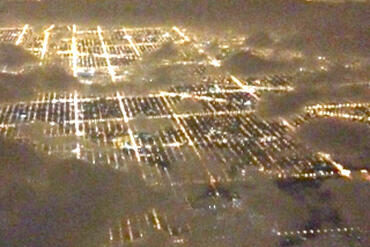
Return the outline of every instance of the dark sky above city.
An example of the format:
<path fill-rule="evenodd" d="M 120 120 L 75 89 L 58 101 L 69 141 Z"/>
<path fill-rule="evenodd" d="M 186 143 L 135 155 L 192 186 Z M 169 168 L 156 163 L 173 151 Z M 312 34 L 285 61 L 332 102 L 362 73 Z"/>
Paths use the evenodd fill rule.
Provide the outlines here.
<path fill-rule="evenodd" d="M 334 234 L 329 240 L 320 236 L 288 243 L 277 240 L 273 236 L 274 222 L 278 222 L 281 229 L 301 229 L 309 227 L 341 228 L 353 222 L 366 231 L 370 230 L 368 206 L 370 196 L 369 183 L 334 178 L 307 183 L 283 183 L 270 179 L 251 169 L 246 183 L 233 185 L 231 189 L 242 195 L 241 203 L 245 211 L 231 212 L 227 210 L 217 213 L 199 209 L 194 215 L 167 189 L 156 190 L 146 185 L 138 174 L 125 174 L 106 167 L 96 167 L 73 158 L 51 157 L 38 153 L 30 146 L 0 137 L 0 246 L 19 247 L 23 246 L 38 247 L 99 247 L 106 236 L 105 228 L 119 215 L 142 214 L 152 207 L 166 210 L 172 214 L 183 212 L 192 228 L 192 238 L 184 246 L 233 246 L 237 247 L 264 246 L 318 246 L 326 247 L 369 246 L 369 239 L 355 242 L 348 237 Z M 0 0 L 0 26 L 22 25 L 29 22 L 39 28 L 50 23 L 111 26 L 115 25 L 136 26 L 167 26 L 180 25 L 198 33 L 209 33 L 219 37 L 229 33 L 236 33 L 248 36 L 245 42 L 248 47 L 272 50 L 269 57 L 260 57 L 249 51 L 239 51 L 227 58 L 219 69 L 244 76 L 294 72 L 302 66 L 311 67 L 318 66 L 317 56 L 324 56 L 332 61 L 335 65 L 326 70 L 305 74 L 293 80 L 296 90 L 282 94 L 264 94 L 257 106 L 257 115 L 268 121 L 283 117 L 288 119 L 302 112 L 307 104 L 339 101 L 370 102 L 370 87 L 365 83 L 370 77 L 370 1 L 233 0 L 60 0 L 22 1 Z M 177 56 L 179 52 L 173 43 L 166 43 L 160 49 L 144 58 L 140 66 L 133 67 L 132 84 L 88 88 L 77 84 L 76 80 L 62 68 L 54 66 L 36 68 L 21 74 L 8 74 L 0 72 L 0 103 L 28 100 L 39 93 L 48 91 L 69 92 L 79 90 L 90 93 L 99 90 L 113 91 L 135 87 L 135 83 L 147 77 L 154 78 L 152 87 L 131 90 L 152 90 L 187 80 L 187 75 L 179 66 L 153 67 L 152 63 Z M 298 128 L 290 134 L 316 151 L 326 151 L 352 169 L 370 168 L 370 133 L 368 124 L 325 119 L 311 122 Z M 38 59 L 19 46 L 0 44 L 0 67 L 19 69 L 25 64 L 38 64 Z M 155 232 L 131 246 L 176 246 L 160 233 Z M 348 69 L 345 64 L 360 62 L 362 67 L 354 70 Z M 287 59 L 284 52 L 299 52 L 302 56 Z M 206 199 L 199 196 L 199 205 L 206 204 Z M 224 233 L 226 238 L 214 238 Z"/>

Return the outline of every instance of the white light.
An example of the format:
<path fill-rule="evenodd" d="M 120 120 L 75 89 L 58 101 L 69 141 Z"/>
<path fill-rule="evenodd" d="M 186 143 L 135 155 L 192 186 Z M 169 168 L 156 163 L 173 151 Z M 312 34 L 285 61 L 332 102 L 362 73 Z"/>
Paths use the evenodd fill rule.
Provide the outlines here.
<path fill-rule="evenodd" d="M 174 26 L 173 29 L 173 30 L 179 34 L 186 42 L 189 42 L 190 41 L 189 37 L 186 36 L 178 27 Z"/>
<path fill-rule="evenodd" d="M 97 28 L 98 32 L 98 34 L 102 47 L 104 55 L 104 56 L 106 59 L 107 64 L 108 68 L 108 71 L 110 75 L 113 82 L 115 82 L 115 72 L 110 62 L 108 51 L 102 35 L 102 30 L 99 25 Z"/>
<path fill-rule="evenodd" d="M 77 77 L 77 64 L 78 54 L 76 38 L 75 36 L 77 28 L 76 29 L 76 25 L 73 25 L 73 29 L 71 49 L 72 55 L 72 62 L 73 76 L 76 77 Z"/>
<path fill-rule="evenodd" d="M 26 32 L 29 26 L 27 23 L 23 28 L 21 33 L 16 42 L 16 46 L 18 46 L 23 40 L 24 35 Z"/>
<path fill-rule="evenodd" d="M 125 27 L 124 29 L 123 27 L 122 31 L 126 34 L 125 37 L 129 42 L 134 51 L 139 58 L 141 56 L 140 52 L 137 48 L 133 41 L 131 36 L 127 34 Z"/>
<path fill-rule="evenodd" d="M 215 67 L 220 67 L 221 65 L 221 61 L 216 59 L 212 59 L 210 62 L 210 64 L 214 66 Z"/>
<path fill-rule="evenodd" d="M 50 32 L 54 27 L 54 25 L 51 25 L 48 29 L 44 31 L 44 39 L 43 46 L 41 54 L 41 60 L 43 60 L 47 50 L 49 37 L 50 36 Z"/>

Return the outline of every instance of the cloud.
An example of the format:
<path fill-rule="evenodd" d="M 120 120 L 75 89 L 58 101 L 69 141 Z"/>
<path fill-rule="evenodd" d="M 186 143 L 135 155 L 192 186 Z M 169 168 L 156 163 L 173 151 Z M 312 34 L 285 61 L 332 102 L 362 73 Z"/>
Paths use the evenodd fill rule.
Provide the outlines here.
<path fill-rule="evenodd" d="M 274 40 L 272 39 L 268 33 L 262 32 L 256 32 L 249 36 L 248 38 L 245 42 L 246 45 L 253 47 L 270 47 L 274 44 Z"/>
<path fill-rule="evenodd" d="M 293 71 L 297 69 L 300 63 L 294 62 L 288 62 L 276 60 L 269 59 L 257 56 L 248 51 L 246 52 L 239 52 L 233 55 L 229 58 L 224 61 L 223 67 L 228 71 L 239 74 L 248 75 L 262 74 L 271 73 L 280 73 L 284 72 Z"/>
<path fill-rule="evenodd" d="M 321 151 L 332 154 L 332 157 L 336 160 L 342 163 L 345 167 L 354 168 L 370 168 L 369 159 L 370 161 L 370 129 L 366 124 L 351 122 L 343 120 L 322 119 L 320 120 L 313 120 L 298 129 L 297 136 L 305 143 L 317 151 Z"/>
<path fill-rule="evenodd" d="M 251 168 L 246 168 L 247 175 L 242 183 L 220 184 L 219 187 L 222 197 L 214 198 L 204 193 L 204 190 L 199 190 L 196 201 L 191 201 L 197 206 L 190 222 L 192 234 L 189 238 L 189 246 L 256 246 L 277 246 L 279 239 L 276 235 L 276 231 L 284 229 L 296 229 L 301 223 L 309 219 L 309 209 L 304 202 L 297 200 L 293 197 L 278 188 L 272 179 L 265 175 Z M 225 195 L 233 195 L 237 195 L 233 201 Z M 216 210 L 209 209 L 209 205 L 216 205 Z"/>
<path fill-rule="evenodd" d="M 37 61 L 37 58 L 21 47 L 10 44 L 0 44 L 0 66 L 4 66 L 12 68 L 21 66 L 28 63 L 33 63 Z"/>
<path fill-rule="evenodd" d="M 369 224 L 368 217 L 366 217 L 368 208 L 367 205 L 367 199 L 370 195 L 369 187 L 369 183 L 361 180 L 353 180 L 351 181 L 343 179 L 331 179 L 326 181 L 323 185 L 321 189 L 324 193 L 330 197 L 329 200 L 333 209 L 337 211 L 343 222 L 342 227 L 348 226 L 355 227 L 359 227 L 363 231 L 367 231 L 370 225 Z"/>
<path fill-rule="evenodd" d="M 131 95 L 141 95 L 150 93 L 169 88 L 173 83 L 173 75 L 174 71 L 178 71 L 180 69 L 179 66 L 166 66 L 168 65 L 159 66 L 155 64 L 150 65 L 144 64 L 139 64 L 132 68 L 128 80 L 117 85 L 116 88 L 120 88 Z"/>
<path fill-rule="evenodd" d="M 167 60 L 172 59 L 178 56 L 179 52 L 177 47 L 176 46 L 173 42 L 167 42 L 163 44 L 158 48 L 158 49 L 152 52 L 147 54 L 143 59 L 144 61 L 149 62 L 160 62 L 164 60 Z"/>
<path fill-rule="evenodd" d="M 59 67 L 55 66 L 48 66 L 46 67 L 38 67 L 26 72 L 18 74 L 0 73 L 0 101 L 3 102 L 13 101 L 26 100 L 36 97 L 38 93 L 45 92 L 68 92 L 77 89 L 81 88 L 81 86 L 75 78 L 70 75 L 63 69 Z"/>
<path fill-rule="evenodd" d="M 368 72 L 360 71 L 355 71 L 350 69 L 346 69 L 340 66 L 336 66 L 326 71 L 303 74 L 293 79 L 293 84 L 294 90 L 289 92 L 280 94 L 270 93 L 265 93 L 262 98 L 257 107 L 257 113 L 264 118 L 293 117 L 297 114 L 303 113 L 304 106 L 311 104 L 338 101 L 336 102 L 355 101 L 367 101 L 370 90 L 369 86 L 362 83 L 368 79 Z"/>
<path fill-rule="evenodd" d="M 310 236 L 306 238 L 288 238 L 276 236 L 277 231 L 289 231 L 331 228 L 335 229 L 345 227 L 358 226 L 362 229 L 366 229 L 367 220 L 359 217 L 366 214 L 366 203 L 361 203 L 368 195 L 366 184 L 359 183 L 355 184 L 346 180 L 336 179 L 321 181 L 298 180 L 294 181 L 280 180 L 276 183 L 268 177 L 253 169 L 248 168 L 243 182 L 238 182 L 223 184 L 219 184 L 217 188 L 221 195 L 220 197 L 213 197 L 206 185 L 184 187 L 185 191 L 191 191 L 188 199 L 193 208 L 181 211 L 187 216 L 181 225 L 187 225 L 191 230 L 191 234 L 185 232 L 178 237 L 184 240 L 184 246 L 249 246 L 310 246 L 309 243 L 327 243 L 320 235 Z M 153 233 L 155 234 L 145 237 L 145 244 L 150 237 L 156 241 L 160 241 L 161 245 L 169 244 L 174 238 Z M 341 233 L 336 236 L 327 236 L 341 239 L 342 236 L 348 242 L 364 243 L 363 240 L 359 241 L 355 238 Z M 347 199 L 352 201 L 341 209 L 342 205 Z M 229 195 L 234 195 L 235 201 L 230 199 Z M 174 219 L 170 218 L 168 222 L 172 225 Z M 358 191 L 358 199 L 353 191 Z"/>
<path fill-rule="evenodd" d="M 323 246 L 327 247 L 332 246 L 337 246 L 338 241 L 346 246 L 366 246 L 369 240 L 366 232 L 369 227 L 368 217 L 364 217 L 367 213 L 367 206 L 366 199 L 370 197 L 369 190 L 369 184 L 363 181 L 358 180 L 332 179 L 328 179 L 321 183 L 321 186 L 314 190 L 310 199 L 314 210 L 310 220 L 311 224 L 306 225 L 306 230 L 313 229 L 334 229 L 334 233 L 323 233 L 308 237 L 297 246 Z M 348 232 L 344 232 L 342 228 L 347 228 Z M 342 232 L 335 232 L 339 228 Z M 353 227 L 354 231 L 349 230 Z M 316 194 L 317 198 L 313 199 Z"/>
<path fill-rule="evenodd" d="M 323 55 L 333 58 L 348 56 L 352 59 L 369 55 L 368 37 L 367 4 L 343 4 L 331 5 L 323 3 L 310 4 L 303 1 L 290 0 L 234 1 L 158 1 L 138 0 L 118 1 L 114 0 L 96 1 L 55 0 L 32 3 L 8 3 L 0 9 L 2 22 L 7 22 L 9 17 L 29 23 L 51 22 L 106 23 L 120 24 L 122 20 L 131 25 L 172 25 L 191 26 L 195 29 L 232 30 L 239 34 L 252 30 L 264 30 L 263 33 L 254 32 L 249 42 L 258 48 L 271 46 L 276 50 L 301 50 L 305 59 Z M 164 191 L 147 188 L 137 173 L 123 174 L 104 167 L 92 167 L 86 163 L 74 160 L 58 160 L 36 153 L 26 145 L 0 143 L 0 164 L 1 179 L 0 184 L 0 242 L 7 246 L 98 246 L 107 226 L 121 215 L 139 215 L 156 205 L 176 215 L 183 211 L 172 209 L 173 199 Z M 357 224 L 366 229 L 368 188 L 362 184 L 344 183 L 344 180 L 330 180 L 323 183 L 289 184 L 283 189 L 259 174 L 248 171 L 249 176 L 244 184 L 220 185 L 226 190 L 240 194 L 241 208 L 233 208 L 228 196 L 220 198 L 217 205 L 227 204 L 226 208 L 211 212 L 201 206 L 188 214 L 184 223 L 191 226 L 193 234 L 184 234 L 186 246 L 275 246 L 284 243 L 278 241 L 272 230 L 289 230 L 329 226 L 333 227 Z M 359 78 L 346 69 L 338 68 L 301 77 L 294 82 L 296 90 L 284 95 L 265 94 L 259 107 L 260 114 L 267 117 L 291 116 L 302 111 L 303 105 L 329 100 L 366 100 L 368 88 L 353 83 L 366 77 Z M 88 88 L 97 92 L 123 89 L 130 94 L 162 89 L 174 84 L 194 83 L 190 67 L 174 66 L 153 66 L 145 64 L 132 68 L 134 75 L 129 83 L 119 83 L 113 87 L 92 86 Z M 77 84 L 71 77 L 45 70 L 16 76 L 5 74 L 0 75 L 0 100 L 24 99 L 42 90 L 73 90 Z M 348 147 L 355 153 L 367 146 L 361 140 L 360 131 L 330 123 L 322 128 L 318 126 L 307 126 L 308 144 L 314 146 L 319 138 L 318 149 L 327 149 L 336 160 L 341 158 L 334 152 L 340 152 L 344 157 L 349 153 L 342 150 L 349 145 L 347 139 L 354 143 L 354 147 Z M 237 73 L 248 75 L 294 71 L 302 61 L 285 61 L 278 57 L 268 58 L 241 51 L 225 61 L 225 68 Z M 137 244 L 142 246 L 173 245 L 170 238 L 157 233 L 153 233 Z M 149 57 L 154 63 L 177 56 L 171 44 L 167 44 Z M 187 171 L 195 177 L 199 174 L 199 160 L 192 159 L 193 167 L 179 164 L 173 172 Z M 307 246 L 325 246 L 327 242 L 321 238 L 311 238 L 300 243 Z M 276 43 L 270 44 L 269 35 L 272 30 L 283 37 Z M 200 206 L 215 202 L 213 198 L 199 196 Z M 349 239 L 337 237 L 331 243 L 337 244 L 342 240 L 347 243 Z M 348 156 L 351 162 L 356 157 Z M 357 166 L 343 161 L 346 165 Z"/>
<path fill-rule="evenodd" d="M 333 26 L 330 30 L 320 30 L 323 32 L 318 32 L 318 30 L 306 30 L 288 35 L 280 40 L 280 42 L 276 44 L 276 47 L 294 50 L 301 51 L 308 56 L 312 56 L 321 55 L 332 57 L 339 57 L 345 55 L 352 55 L 363 56 L 365 51 L 365 53 L 370 51 L 368 47 L 364 44 L 367 38 L 361 33 L 351 33 L 351 31 L 348 35 L 342 34 L 333 34 L 333 32 L 338 30 L 339 26 L 335 26 L 335 31 Z"/>
<path fill-rule="evenodd" d="M 317 238 L 310 238 L 306 241 L 300 243 L 302 244 L 298 246 L 305 247 L 317 246 L 324 247 L 337 247 L 339 242 L 342 246 L 351 246 L 362 247 L 365 242 L 356 239 L 356 234 L 351 235 L 353 236 L 348 236 L 342 233 L 335 233 L 333 234 L 328 234 L 316 237 Z"/>
<path fill-rule="evenodd" d="M 151 134 L 155 134 L 155 133 L 168 128 L 171 128 L 173 124 L 170 120 L 165 118 L 153 119 L 148 119 L 146 115 L 144 114 L 140 114 L 135 116 L 135 119 L 131 121 L 133 127 L 134 125 L 137 132 L 145 132 Z"/>
<path fill-rule="evenodd" d="M 132 171 L 129 175 L 104 166 L 92 166 L 85 162 L 72 159 L 64 160 L 37 153 L 26 144 L 21 144 L 0 138 L 0 159 L 1 163 L 0 172 L 2 178 L 0 193 L 0 242 L 5 246 L 62 246 L 100 246 L 107 235 L 107 227 L 121 217 L 131 215 L 135 213 L 142 214 L 152 208 L 175 204 L 168 192 L 154 191 L 145 184 L 139 175 Z"/>
<path fill-rule="evenodd" d="M 333 27 L 342 27 L 344 32 L 352 32 L 362 26 L 363 30 L 367 28 L 363 26 L 366 21 L 366 3 L 354 3 L 331 5 L 324 3 L 309 3 L 305 1 L 289 0 L 264 0 L 258 1 L 248 0 L 222 1 L 212 2 L 208 0 L 201 0 L 192 2 L 181 0 L 176 1 L 164 0 L 158 5 L 148 0 L 128 0 L 123 2 L 114 0 L 94 1 L 51 0 L 53 1 L 35 2 L 24 1 L 21 6 L 13 1 L 5 4 L 2 14 L 14 13 L 11 17 L 25 21 L 48 22 L 59 20 L 73 22 L 83 22 L 94 21 L 102 23 L 118 23 L 122 22 L 139 25 L 168 24 L 190 25 L 211 28 L 217 30 L 223 29 L 254 30 L 268 30 L 314 30 L 320 28 L 320 32 L 324 29 Z M 340 19 L 335 24 L 334 19 Z M 28 8 L 33 11 L 24 11 Z M 280 13 L 287 13 L 285 16 Z"/>
<path fill-rule="evenodd" d="M 194 69 L 192 66 L 186 66 L 178 64 L 171 64 L 178 59 L 179 51 L 178 47 L 172 42 L 166 42 L 161 45 L 155 50 L 148 53 L 144 53 L 140 59 L 127 68 L 128 76 L 122 81 L 113 84 L 95 85 L 85 88 L 87 93 L 107 93 L 114 92 L 118 90 L 122 90 L 128 94 L 126 95 L 141 95 L 156 92 L 160 90 L 165 90 L 174 85 L 179 84 L 188 83 L 187 79 L 191 80 L 189 83 L 195 79 L 191 79 L 192 73 Z"/>
<path fill-rule="evenodd" d="M 285 240 L 276 236 L 276 231 L 286 231 L 328 227 L 360 226 L 364 230 L 368 221 L 364 217 L 367 209 L 364 198 L 368 198 L 367 184 L 336 179 L 326 181 L 286 183 L 284 181 L 279 184 L 252 168 L 248 168 L 243 182 L 236 182 L 218 185 L 218 189 L 221 193 L 221 197 L 212 197 L 206 185 L 186 185 L 181 188 L 194 207 L 195 200 L 198 206 L 191 209 L 183 203 L 182 199 L 172 197 L 170 191 L 163 187 L 155 189 L 146 186 L 139 175 L 132 170 L 129 174 L 119 172 L 103 166 L 94 166 L 78 160 L 62 160 L 36 153 L 26 145 L 0 139 L 0 163 L 5 164 L 0 167 L 1 182 L 0 197 L 0 241 L 8 246 L 22 246 L 26 243 L 33 246 L 101 246 L 102 241 L 107 240 L 107 228 L 121 217 L 126 218 L 135 215 L 140 216 L 154 208 L 167 215 L 168 224 L 172 226 L 189 227 L 192 233 L 184 232 L 178 237 L 184 239 L 184 246 L 243 246 L 283 246 Z M 153 245 L 170 246 L 176 238 L 170 236 L 163 231 L 145 231 L 143 239 L 133 243 L 133 246 L 146 246 L 149 242 Z M 315 237 L 299 243 L 304 244 L 319 241 L 324 241 Z M 209 209 L 208 205 L 217 205 L 217 211 Z"/>
<path fill-rule="evenodd" d="M 139 64 L 131 69 L 131 73 L 127 81 L 118 84 L 111 88 L 115 89 L 119 88 L 126 92 L 129 92 L 130 95 L 134 95 L 136 94 L 141 95 L 149 93 L 157 92 L 163 90 L 169 90 L 169 88 L 173 86 L 186 85 L 192 84 L 197 82 L 197 76 L 195 73 L 195 67 L 192 65 L 159 65 L 155 63 L 148 64 L 144 63 L 145 64 Z"/>
<path fill-rule="evenodd" d="M 332 246 L 329 241 L 342 240 L 350 246 L 363 246 L 369 240 L 365 233 L 369 226 L 368 219 L 363 215 L 366 215 L 366 200 L 369 196 L 368 183 L 360 180 L 347 180 L 340 178 L 332 178 L 324 180 L 282 180 L 277 183 L 279 188 L 297 201 L 299 201 L 305 206 L 308 217 L 300 223 L 299 227 L 287 229 L 280 229 L 280 231 L 294 231 L 298 230 L 302 231 L 330 229 L 334 229 L 336 233 L 322 233 L 313 235 L 282 237 L 280 239 L 280 246 L 316 246 L 317 244 L 321 246 Z M 347 228 L 349 232 L 342 232 L 343 228 Z M 351 227 L 356 229 L 354 232 L 350 232 Z M 335 230 L 341 229 L 340 233 Z M 360 227 L 360 231 L 356 230 Z"/>
<path fill-rule="evenodd" d="M 296 114 L 302 113 L 304 106 L 309 102 L 315 99 L 319 98 L 318 95 L 319 94 L 318 90 L 309 90 L 311 91 L 297 92 L 289 92 L 283 95 L 277 95 L 273 93 L 268 93 L 264 94 L 262 100 L 258 104 L 257 111 L 260 116 L 267 119 L 272 118 L 282 117 L 286 118 Z"/>

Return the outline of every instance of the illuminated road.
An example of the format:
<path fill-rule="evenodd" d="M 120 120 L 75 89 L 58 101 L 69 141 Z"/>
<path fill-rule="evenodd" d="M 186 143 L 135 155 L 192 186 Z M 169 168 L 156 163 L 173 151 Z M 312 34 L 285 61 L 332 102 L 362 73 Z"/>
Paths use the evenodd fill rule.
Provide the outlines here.
<path fill-rule="evenodd" d="M 249 93 L 250 94 L 256 99 L 258 100 L 260 98 L 254 93 L 258 90 L 265 91 L 292 91 L 293 89 L 294 88 L 288 86 L 286 87 L 274 87 L 254 86 L 246 85 L 237 78 L 235 76 L 231 75 L 231 80 L 239 87 L 244 91 Z M 192 44 L 197 50 L 199 54 L 205 54 L 207 57 L 209 64 L 215 67 L 220 67 L 221 65 L 221 61 L 210 55 L 205 53 L 205 51 L 199 47 L 199 46 L 196 42 L 192 42 Z M 178 27 L 174 26 L 173 30 L 183 38 L 185 42 L 190 42 L 191 40 L 185 33 L 181 31 Z"/>
<path fill-rule="evenodd" d="M 122 97 L 118 91 L 117 93 L 116 93 L 119 104 L 123 117 L 124 122 L 127 124 L 128 132 L 128 133 L 130 137 L 130 141 L 135 153 L 136 158 L 139 163 L 141 160 L 140 155 L 138 151 L 138 147 L 134 137 L 132 129 L 130 127 L 129 123 L 129 119 L 126 112 L 124 105 L 122 101 Z"/>
<path fill-rule="evenodd" d="M 166 97 L 162 97 L 163 100 L 170 111 L 173 118 L 183 134 L 186 138 L 188 143 L 192 148 L 194 152 L 197 156 L 199 158 L 200 162 L 209 178 L 210 185 L 215 189 L 216 193 L 218 193 L 216 189 L 216 180 L 212 174 L 204 163 L 201 159 L 201 155 L 197 148 L 194 144 L 187 130 L 183 120 L 179 118 L 179 117 L 174 111 L 171 105 L 168 101 Z"/>
<path fill-rule="evenodd" d="M 74 109 L 74 122 L 76 130 L 76 136 L 82 136 L 85 134 L 81 131 L 80 130 L 79 114 L 78 99 L 78 94 L 75 90 L 74 95 L 74 103 L 73 101 Z"/>
<path fill-rule="evenodd" d="M 48 48 L 48 44 L 50 35 L 50 31 L 54 28 L 54 25 L 51 25 L 48 29 L 44 31 L 44 38 L 43 45 L 40 58 L 41 60 L 40 65 L 42 65 L 44 58 Z"/>
<path fill-rule="evenodd" d="M 141 54 L 136 45 L 132 39 L 133 38 L 129 35 L 128 34 L 125 28 L 124 28 L 121 30 L 125 33 L 125 37 L 129 42 L 132 48 L 138 57 L 142 56 L 141 55 Z"/>
<path fill-rule="evenodd" d="M 104 39 L 102 34 L 102 30 L 100 26 L 97 27 L 98 34 L 101 44 L 101 46 L 103 50 L 104 57 L 105 57 L 108 68 L 108 71 L 110 75 L 112 82 L 114 82 L 116 81 L 114 68 L 112 66 L 110 60 L 109 55 L 106 44 L 105 45 Z"/>
<path fill-rule="evenodd" d="M 247 86 L 234 76 L 232 75 L 230 76 L 232 81 L 238 86 L 242 89 L 246 91 L 256 99 L 258 100 L 259 98 L 255 93 L 255 88 L 249 87 Z"/>
<path fill-rule="evenodd" d="M 77 77 L 77 67 L 78 53 L 76 37 L 77 28 L 75 24 L 73 25 L 72 36 L 71 50 L 72 56 L 72 64 L 73 76 L 76 77 Z"/>
<path fill-rule="evenodd" d="M 300 230 L 290 231 L 286 231 L 280 232 L 282 231 L 277 231 L 274 233 L 278 236 L 296 236 L 315 235 L 329 234 L 338 233 L 350 233 L 356 231 L 362 232 L 362 229 L 358 227 L 341 227 L 337 228 L 322 228 L 314 229 Z"/>
<path fill-rule="evenodd" d="M 184 41 L 189 42 L 190 40 L 190 38 L 189 37 L 185 35 L 186 34 L 182 32 L 178 27 L 174 26 L 173 29 L 173 30 L 181 36 L 184 40 Z"/>
<path fill-rule="evenodd" d="M 136 159 L 140 167 L 142 167 L 141 160 L 141 159 L 138 148 L 139 148 L 137 144 L 132 130 L 129 123 L 129 119 L 123 103 L 121 94 L 117 91 L 116 94 L 119 104 L 121 112 L 123 116 L 123 119 L 127 127 L 130 140 L 130 144 L 134 151 Z M 143 179 L 146 180 L 146 176 L 142 168 L 141 170 Z"/>
<path fill-rule="evenodd" d="M 360 121 L 370 123 L 370 116 L 367 109 L 370 108 L 370 103 L 344 103 L 342 104 L 318 104 L 310 106 L 305 107 L 305 111 L 312 116 L 319 117 L 330 117 L 338 119 L 343 119 L 347 120 Z M 350 111 L 349 112 L 344 111 Z"/>
<path fill-rule="evenodd" d="M 339 176 L 340 175 L 347 178 L 351 178 L 351 171 L 347 169 L 344 168 L 343 165 L 340 164 L 332 160 L 331 156 L 330 155 L 325 153 L 319 152 L 318 155 L 325 160 L 329 161 L 329 163 L 333 165 L 339 172 Z"/>
<path fill-rule="evenodd" d="M 221 65 L 221 61 L 212 56 L 209 55 L 209 54 L 205 54 L 207 55 L 207 59 L 209 64 L 215 67 L 220 67 Z M 172 29 L 183 38 L 184 42 L 190 42 L 191 40 L 185 33 L 178 28 L 179 27 L 174 26 Z M 200 48 L 198 44 L 197 45 L 196 40 L 192 40 L 194 41 L 191 43 L 193 47 L 197 50 L 199 54 L 204 54 L 204 50 Z"/>
<path fill-rule="evenodd" d="M 209 101 L 213 101 L 221 103 L 225 103 L 229 102 L 227 100 L 222 98 L 218 98 L 207 96 L 201 96 L 193 94 L 187 93 L 183 93 L 165 92 L 160 92 L 159 94 L 161 95 L 174 97 L 179 96 L 183 99 L 187 98 L 200 100 Z"/>
<path fill-rule="evenodd" d="M 16 46 L 20 45 L 23 41 L 23 38 L 29 27 L 29 25 L 28 24 L 24 25 L 24 26 L 20 35 L 17 40 L 15 44 L 16 44 Z"/>

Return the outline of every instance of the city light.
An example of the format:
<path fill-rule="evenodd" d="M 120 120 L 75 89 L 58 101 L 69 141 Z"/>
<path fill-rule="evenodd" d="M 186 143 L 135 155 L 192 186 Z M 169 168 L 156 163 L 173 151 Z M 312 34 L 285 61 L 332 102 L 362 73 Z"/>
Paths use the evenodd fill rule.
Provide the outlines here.
<path fill-rule="evenodd" d="M 73 76 L 76 77 L 77 77 L 77 68 L 78 54 L 77 43 L 76 36 L 77 28 L 75 24 L 73 25 L 72 38 L 71 46 L 72 58 L 72 64 Z"/>
<path fill-rule="evenodd" d="M 326 118 L 366 125 L 370 123 L 370 103 L 335 100 L 328 102 L 324 99 L 302 106 L 303 110 L 288 117 L 264 118 L 259 108 L 270 94 L 284 97 L 287 93 L 301 89 L 296 80 L 307 74 L 324 73 L 320 67 L 331 70 L 330 57 L 313 55 L 316 65 L 301 64 L 293 71 L 264 71 L 252 76 L 241 74 L 231 74 L 224 65 L 235 54 L 246 51 L 267 59 L 275 55 L 272 48 L 255 48 L 247 43 L 250 34 L 232 33 L 225 35 L 198 35 L 180 27 L 123 27 L 62 25 L 56 23 L 41 31 L 27 25 L 11 28 L 0 28 L 0 42 L 21 46 L 28 52 L 40 58 L 41 63 L 23 65 L 16 69 L 6 65 L 1 68 L 5 76 L 21 76 L 45 64 L 60 66 L 68 75 L 62 78 L 61 86 L 48 88 L 36 87 L 29 92 L 29 98 L 0 103 L 0 136 L 29 144 L 38 152 L 46 156 L 78 159 L 86 166 L 106 168 L 119 179 L 131 176 L 135 179 L 121 179 L 132 193 L 132 198 L 143 195 L 147 197 L 148 193 L 136 190 L 148 190 L 153 197 L 144 198 L 156 203 L 157 197 L 166 192 L 172 207 L 183 211 L 186 216 L 188 211 L 208 215 L 217 214 L 221 208 L 227 214 L 244 212 L 248 203 L 241 193 L 251 182 L 255 188 L 259 179 L 266 179 L 268 186 L 302 184 L 320 181 L 341 179 L 349 183 L 357 182 L 366 183 L 370 180 L 367 168 L 361 165 L 355 170 L 335 156 L 322 152 L 317 152 L 310 143 L 298 138 L 301 127 L 316 119 Z M 120 246 L 133 244 L 140 239 L 146 241 L 149 233 L 158 232 L 168 234 L 170 244 L 187 244 L 194 231 L 194 225 L 187 223 L 177 225 L 177 216 L 166 211 L 167 204 L 153 205 L 151 201 L 139 212 L 119 215 L 103 226 L 105 246 Z M 352 224 L 337 227 L 325 226 L 286 230 L 277 223 L 272 228 L 272 237 L 286 239 L 293 237 L 304 239 L 314 235 L 363 232 Z M 298 52 L 283 51 L 279 56 L 293 58 L 305 59 L 305 55 Z M 359 82 L 351 82 L 340 84 L 341 89 L 355 85 L 369 85 L 366 80 Z M 274 37 L 275 42 L 284 41 L 283 37 Z M 346 190 L 339 190 L 340 196 L 345 195 Z M 169 50 L 166 44 L 173 46 Z"/>
<path fill-rule="evenodd" d="M 42 64 L 42 60 L 43 61 L 48 48 L 48 44 L 50 35 L 50 31 L 54 28 L 54 25 L 51 25 L 49 28 L 44 31 L 44 38 L 43 45 L 40 58 L 41 60 L 40 65 Z"/>
<path fill-rule="evenodd" d="M 115 82 L 115 73 L 114 69 L 111 64 L 107 48 L 106 43 L 105 45 L 104 39 L 102 34 L 102 30 L 100 26 L 98 26 L 97 29 L 99 37 L 101 44 L 101 46 L 103 50 L 104 57 L 105 57 L 108 69 L 108 71 L 110 75 L 112 82 Z"/>
<path fill-rule="evenodd" d="M 18 46 L 19 45 L 22 43 L 23 39 L 24 36 L 27 31 L 27 30 L 29 27 L 29 25 L 28 24 L 24 25 L 24 26 L 21 33 L 18 38 L 15 44 Z"/>

